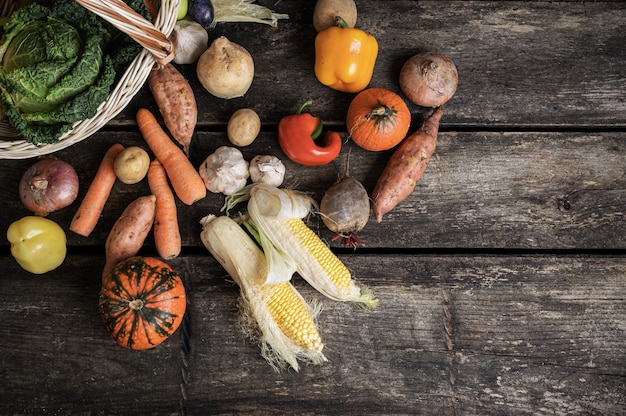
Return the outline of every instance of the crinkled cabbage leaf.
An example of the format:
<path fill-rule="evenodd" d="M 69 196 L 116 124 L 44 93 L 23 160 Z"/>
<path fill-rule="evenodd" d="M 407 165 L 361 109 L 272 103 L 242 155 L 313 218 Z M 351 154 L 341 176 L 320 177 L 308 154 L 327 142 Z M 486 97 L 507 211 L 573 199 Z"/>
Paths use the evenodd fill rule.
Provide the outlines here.
<path fill-rule="evenodd" d="M 3 25 L 0 43 L 0 103 L 11 124 L 26 141 L 33 144 L 54 143 L 79 120 L 93 117 L 101 103 L 105 101 L 122 73 L 142 48 L 137 43 L 105 21 L 72 0 L 58 0 L 49 8 L 35 2 L 14 12 L 7 23 Z M 128 4 L 147 18 L 148 12 L 142 0 L 128 0 Z"/>

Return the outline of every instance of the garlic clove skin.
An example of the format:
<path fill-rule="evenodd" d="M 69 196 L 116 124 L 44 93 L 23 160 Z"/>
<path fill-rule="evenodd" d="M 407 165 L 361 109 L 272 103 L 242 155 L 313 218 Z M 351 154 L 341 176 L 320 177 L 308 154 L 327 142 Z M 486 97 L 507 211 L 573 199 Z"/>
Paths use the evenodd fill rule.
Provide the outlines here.
<path fill-rule="evenodd" d="M 249 175 L 249 163 L 244 159 L 242 154 L 238 149 L 228 146 L 220 146 L 213 154 L 209 155 L 201 165 L 199 169 L 199 173 L 205 183 L 208 191 L 215 193 L 221 193 L 225 195 L 231 195 L 246 186 Z"/>
<path fill-rule="evenodd" d="M 280 159 L 274 156 L 268 155 L 257 155 L 250 162 L 249 171 L 251 180 L 255 183 L 259 182 L 267 184 L 272 186 L 279 187 L 283 182 L 286 170 L 284 165 Z"/>
<path fill-rule="evenodd" d="M 176 23 L 170 36 L 170 40 L 174 46 L 175 55 L 173 62 L 177 64 L 192 64 L 196 62 L 204 51 L 208 49 L 208 31 L 198 23 L 192 20 L 183 19 L 176 22 Z"/>

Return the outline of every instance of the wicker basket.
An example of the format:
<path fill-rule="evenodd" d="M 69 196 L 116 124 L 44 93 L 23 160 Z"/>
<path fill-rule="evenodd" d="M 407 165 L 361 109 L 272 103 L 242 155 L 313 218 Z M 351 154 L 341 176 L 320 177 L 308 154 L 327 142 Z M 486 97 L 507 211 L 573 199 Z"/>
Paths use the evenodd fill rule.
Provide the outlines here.
<path fill-rule="evenodd" d="M 66 148 L 83 140 L 97 131 L 124 109 L 144 84 L 156 62 L 164 64 L 173 59 L 173 47 L 168 37 L 175 26 L 180 0 L 163 0 L 155 4 L 160 11 L 153 24 L 131 9 L 121 0 L 77 0 L 75 1 L 105 19 L 130 36 L 144 48 L 132 62 L 119 81 L 105 102 L 100 105 L 95 115 L 91 118 L 79 121 L 55 143 L 51 144 L 34 145 L 21 138 L 5 120 L 0 123 L 0 159 L 24 159 L 47 154 Z M 29 1 L 0 0 L 0 12 L 7 17 L 13 10 Z"/>

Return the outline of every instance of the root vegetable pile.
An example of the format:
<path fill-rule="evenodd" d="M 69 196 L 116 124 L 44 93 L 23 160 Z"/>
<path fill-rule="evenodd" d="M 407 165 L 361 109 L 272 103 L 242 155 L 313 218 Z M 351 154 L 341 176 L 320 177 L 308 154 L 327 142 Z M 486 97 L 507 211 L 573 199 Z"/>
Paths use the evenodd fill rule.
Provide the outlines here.
<path fill-rule="evenodd" d="M 146 108 L 138 108 L 136 122 L 147 149 L 115 143 L 106 152 L 70 224 L 69 230 L 86 238 L 94 231 L 116 182 L 131 186 L 147 179 L 150 194 L 139 196 L 128 204 L 112 226 L 105 241 L 101 311 L 110 332 L 119 344 L 131 349 L 146 349 L 160 344 L 176 330 L 185 312 L 185 294 L 181 279 L 161 260 L 138 256 L 148 236 L 153 231 L 155 251 L 162 260 L 171 260 L 181 255 L 182 239 L 176 198 L 187 207 L 207 197 L 207 192 L 225 194 L 226 216 L 218 218 L 211 213 L 202 219 L 201 241 L 239 285 L 248 302 L 256 309 L 249 315 L 259 321 L 263 334 L 278 327 L 283 332 L 269 342 L 296 371 L 301 355 L 314 363 L 326 362 L 317 328 L 307 322 L 309 340 L 294 336 L 304 332 L 290 326 L 283 305 L 272 304 L 274 294 L 291 293 L 291 304 L 310 314 L 310 320 L 317 316 L 318 309 L 310 307 L 288 282 L 296 272 L 328 299 L 376 308 L 378 301 L 369 289 L 356 283 L 351 272 L 303 219 L 314 212 L 315 201 L 304 192 L 282 188 L 286 167 L 275 155 L 258 155 L 248 162 L 239 148 L 251 145 L 261 133 L 261 118 L 253 108 L 243 107 L 232 113 L 224 134 L 233 146 L 216 145 L 197 169 L 190 158 L 191 144 L 198 124 L 198 107 L 192 86 L 173 63 L 155 65 L 146 82 L 162 119 Z M 419 53 L 406 61 L 399 74 L 399 86 L 407 101 L 391 90 L 369 87 L 379 50 L 377 39 L 356 27 L 357 12 L 354 0 L 318 0 L 312 18 L 316 32 L 313 75 L 324 85 L 336 91 L 355 94 L 345 114 L 347 133 L 361 151 L 382 153 L 395 147 L 370 196 L 362 183 L 347 172 L 323 194 L 318 210 L 323 223 L 344 246 L 355 248 L 364 242 L 356 235 L 368 224 L 371 209 L 377 223 L 411 194 L 424 173 L 435 150 L 443 106 L 456 92 L 458 77 L 456 66 L 447 56 L 434 52 Z M 187 20 L 178 23 L 174 37 L 182 52 L 175 64 L 194 64 L 198 83 L 215 99 L 229 100 L 245 96 L 254 81 L 255 69 L 253 56 L 242 46 L 221 35 L 209 46 L 206 28 L 226 19 L 226 5 L 248 6 L 248 14 L 233 21 L 254 21 L 276 26 L 276 20 L 288 17 L 253 5 L 249 1 L 193 1 L 189 16 L 202 24 Z M 114 313 L 113 293 L 133 277 L 153 284 L 155 277 L 173 277 L 177 301 L 168 330 L 130 334 Z M 321 119 L 302 111 L 311 100 L 305 101 L 295 114 L 285 116 L 278 122 L 276 144 L 293 163 L 313 169 L 331 163 L 339 156 L 344 142 L 338 131 L 324 129 Z M 73 203 L 79 193 L 78 178 L 72 166 L 55 158 L 45 158 L 31 167 L 23 176 L 19 190 L 23 204 L 40 217 Z M 417 130 L 408 136 L 412 115 L 408 102 L 434 111 Z M 228 208 L 248 200 L 248 212 L 236 220 L 228 217 Z M 138 296 L 125 304 L 129 316 L 144 307 Z M 298 347 L 287 351 L 279 345 L 292 335 Z M 181 33 L 185 26 L 195 31 L 195 35 Z"/>

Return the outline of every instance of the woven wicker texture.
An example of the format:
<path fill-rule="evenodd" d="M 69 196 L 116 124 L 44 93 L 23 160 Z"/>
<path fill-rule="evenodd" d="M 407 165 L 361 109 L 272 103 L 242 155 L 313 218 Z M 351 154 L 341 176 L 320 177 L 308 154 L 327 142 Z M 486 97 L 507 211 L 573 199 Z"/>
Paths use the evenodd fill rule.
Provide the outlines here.
<path fill-rule="evenodd" d="M 122 0 L 75 0 L 80 4 L 110 22 L 137 41 L 144 48 L 133 61 L 105 102 L 100 105 L 94 117 L 77 122 L 72 129 L 63 135 L 57 143 L 36 146 L 21 139 L 5 120 L 0 123 L 0 159 L 24 159 L 49 154 L 68 147 L 87 138 L 100 129 L 124 109 L 144 84 L 156 62 L 163 64 L 169 62 L 173 57 L 172 43 L 167 39 L 175 26 L 180 0 L 164 0 L 157 4 L 159 11 L 154 23 L 149 22 L 126 6 Z M 7 17 L 14 9 L 30 2 L 26 1 L 5 0 L 0 2 L 0 12 Z"/>

